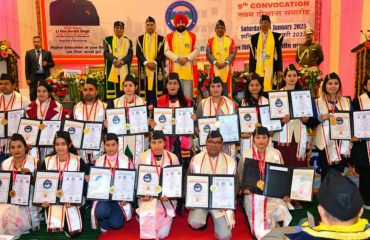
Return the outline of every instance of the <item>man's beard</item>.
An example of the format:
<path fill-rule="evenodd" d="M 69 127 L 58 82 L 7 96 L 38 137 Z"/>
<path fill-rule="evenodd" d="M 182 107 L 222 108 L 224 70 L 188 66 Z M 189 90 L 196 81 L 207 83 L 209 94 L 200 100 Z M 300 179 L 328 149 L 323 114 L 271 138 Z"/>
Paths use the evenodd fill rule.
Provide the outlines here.
<path fill-rule="evenodd" d="M 176 30 L 181 33 L 186 30 L 186 27 L 184 26 L 179 26 L 175 28 L 177 29 Z"/>
<path fill-rule="evenodd" d="M 85 101 L 92 102 L 96 100 L 96 99 L 97 98 L 92 95 L 87 95 L 84 97 Z"/>

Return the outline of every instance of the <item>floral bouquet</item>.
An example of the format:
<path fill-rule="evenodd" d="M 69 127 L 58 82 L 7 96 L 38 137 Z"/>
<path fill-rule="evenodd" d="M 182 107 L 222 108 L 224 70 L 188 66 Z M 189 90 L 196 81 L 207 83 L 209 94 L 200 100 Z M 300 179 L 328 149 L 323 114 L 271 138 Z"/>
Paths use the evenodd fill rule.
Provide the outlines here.
<path fill-rule="evenodd" d="M 232 94 L 235 101 L 240 105 L 241 102 L 244 97 L 247 83 L 247 81 L 249 78 L 250 77 L 248 72 L 246 72 L 240 71 L 242 72 L 235 71 L 232 75 L 233 93 L 234 94 Z"/>
<path fill-rule="evenodd" d="M 5 60 L 10 56 L 16 56 L 9 44 L 9 42 L 5 40 L 1 40 L 3 41 L 0 41 L 0 62 L 1 60 Z"/>
<path fill-rule="evenodd" d="M 300 73 L 301 75 L 299 80 L 302 86 L 302 87 L 310 89 L 311 93 L 311 94 L 313 97 L 318 95 L 318 93 L 321 83 L 323 80 L 321 74 L 322 76 L 322 72 L 321 71 L 317 69 L 313 69 L 303 68 Z"/>
<path fill-rule="evenodd" d="M 202 70 L 198 69 L 198 87 L 199 91 L 201 94 L 202 98 L 205 98 L 209 96 L 209 87 L 211 82 L 210 77 L 207 70 Z"/>

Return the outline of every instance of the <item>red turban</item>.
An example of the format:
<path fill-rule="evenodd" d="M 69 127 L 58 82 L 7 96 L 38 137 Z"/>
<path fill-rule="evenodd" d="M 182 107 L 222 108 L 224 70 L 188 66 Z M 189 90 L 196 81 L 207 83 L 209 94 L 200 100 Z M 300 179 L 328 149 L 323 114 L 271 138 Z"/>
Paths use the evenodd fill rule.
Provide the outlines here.
<path fill-rule="evenodd" d="M 178 23 L 181 19 L 184 23 L 186 27 L 188 24 L 188 17 L 184 14 L 180 14 L 182 13 L 178 14 L 174 17 L 174 24 L 176 27 Z"/>

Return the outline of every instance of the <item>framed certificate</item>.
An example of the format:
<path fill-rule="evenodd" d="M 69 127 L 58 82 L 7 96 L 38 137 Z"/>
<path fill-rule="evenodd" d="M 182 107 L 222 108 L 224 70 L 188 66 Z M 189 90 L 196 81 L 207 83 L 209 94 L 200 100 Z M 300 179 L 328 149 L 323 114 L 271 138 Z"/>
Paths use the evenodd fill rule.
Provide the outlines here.
<path fill-rule="evenodd" d="M 20 121 L 24 116 L 24 109 L 20 109 L 16 110 L 11 110 L 6 112 L 6 116 L 7 122 L 6 127 L 7 125 L 7 137 L 10 138 L 15 133 L 17 133 Z"/>
<path fill-rule="evenodd" d="M 182 190 L 183 180 L 183 166 L 181 165 L 170 165 L 172 166 L 167 166 L 163 168 L 162 167 L 161 178 L 161 196 L 165 196 L 170 199 L 173 198 L 181 198 L 183 194 L 183 188 Z"/>
<path fill-rule="evenodd" d="M 101 140 L 103 127 L 103 123 L 101 122 L 85 122 L 83 133 L 84 133 L 83 136 L 81 149 L 88 150 L 98 150 L 99 152 L 101 145 Z"/>
<path fill-rule="evenodd" d="M 353 111 L 353 136 L 357 137 L 358 139 L 365 140 L 369 140 L 370 138 L 370 128 L 369 130 L 370 122 L 370 110 L 366 110 L 368 111 Z"/>
<path fill-rule="evenodd" d="M 154 108 L 153 111 L 153 118 L 156 123 L 154 130 L 162 130 L 165 135 L 173 135 L 173 124 L 175 124 L 175 122 L 173 116 L 173 109 L 171 108 Z"/>
<path fill-rule="evenodd" d="M 194 111 L 192 107 L 188 107 L 184 108 L 175 108 L 175 118 L 176 122 L 175 127 L 175 135 L 193 135 L 194 133 L 194 121 L 192 118 L 193 113 L 194 115 Z"/>
<path fill-rule="evenodd" d="M 144 165 L 140 164 L 138 170 L 137 187 L 137 191 L 136 195 L 139 196 L 147 196 L 158 197 L 160 192 L 161 192 L 160 182 L 160 178 L 157 172 L 156 167 L 157 166 L 149 165 Z"/>
<path fill-rule="evenodd" d="M 238 115 L 236 114 L 232 114 L 230 115 L 222 115 L 218 116 L 218 119 L 220 128 L 220 132 L 223 138 L 223 143 L 234 143 L 239 142 L 240 133 L 239 132 L 239 124 Z"/>
<path fill-rule="evenodd" d="M 65 171 L 63 174 L 63 178 L 62 183 L 60 187 L 62 190 L 62 197 L 60 197 L 59 202 L 62 203 L 81 204 L 82 202 L 83 189 L 84 183 L 84 179 L 85 173 L 83 172 L 69 172 Z"/>
<path fill-rule="evenodd" d="M 293 169 L 292 178 L 291 190 L 290 194 L 290 198 L 294 200 L 311 202 L 312 200 L 313 191 L 314 175 L 314 169 Z"/>
<path fill-rule="evenodd" d="M 241 107 L 237 110 L 239 110 L 238 115 L 239 113 L 239 118 L 240 132 L 243 133 L 250 133 L 254 132 L 255 127 L 258 122 L 258 117 L 257 108 L 255 107 Z"/>
<path fill-rule="evenodd" d="M 185 207 L 190 208 L 197 208 L 208 209 L 209 205 L 209 200 L 210 196 L 209 195 L 210 179 L 209 175 L 192 174 L 188 174 L 186 178 L 186 190 Z"/>
<path fill-rule="evenodd" d="M 268 95 L 270 110 L 271 119 L 281 119 L 290 114 L 288 92 L 286 91 L 271 91 L 273 92 L 268 92 Z"/>
<path fill-rule="evenodd" d="M 9 198 L 10 184 L 12 180 L 11 177 L 11 172 L 5 171 L 0 171 L 0 204 L 4 204 L 9 202 Z"/>
<path fill-rule="evenodd" d="M 207 137 L 209 133 L 213 130 L 216 130 L 215 123 L 216 125 L 216 117 L 210 117 L 206 118 L 200 118 L 198 119 L 199 137 L 199 142 L 200 146 L 205 146 Z"/>
<path fill-rule="evenodd" d="M 133 169 L 116 169 L 114 177 L 113 188 L 113 194 L 111 196 L 111 200 L 116 201 L 120 201 L 133 202 L 135 199 L 135 191 L 136 175 L 136 171 Z"/>
<path fill-rule="evenodd" d="M 33 203 L 39 204 L 46 203 L 52 204 L 56 204 L 57 198 L 56 194 L 58 189 L 59 177 L 59 173 L 54 171 L 38 171 L 36 174 L 35 188 L 34 191 L 33 199 Z"/>
<path fill-rule="evenodd" d="M 351 127 L 351 119 L 350 112 L 346 111 L 342 111 L 340 112 L 334 112 L 330 118 L 329 120 L 330 134 L 330 139 L 335 140 L 350 140 L 352 136 Z"/>
<path fill-rule="evenodd" d="M 296 119 L 302 117 L 313 117 L 313 111 L 311 94 L 310 90 L 296 90 L 292 91 L 289 91 L 291 108 L 292 114 L 290 117 L 292 119 Z"/>
<path fill-rule="evenodd" d="M 10 198 L 10 203 L 15 205 L 28 206 L 29 204 L 30 193 L 31 179 L 31 174 L 21 174 L 20 172 L 16 174 L 16 178 L 12 175 L 13 181 L 14 179 L 16 180 L 12 182 L 11 189 L 11 190 L 9 194 Z"/>
<path fill-rule="evenodd" d="M 129 125 L 128 124 L 127 129 L 129 126 L 129 133 L 130 135 L 141 134 L 147 133 L 149 131 L 147 119 L 148 119 L 147 110 L 147 108 L 144 104 L 143 106 L 139 106 L 133 107 L 128 108 L 128 114 L 127 112 Z"/>
<path fill-rule="evenodd" d="M 69 132 L 70 135 L 72 140 L 73 145 L 78 149 L 80 149 L 81 148 L 83 135 L 84 129 L 84 123 L 83 121 L 73 120 L 64 120 L 63 123 L 63 130 Z"/>
<path fill-rule="evenodd" d="M 210 199 L 210 209 L 235 209 L 235 195 L 236 197 L 235 188 L 235 176 L 233 175 L 215 175 L 211 176 Z"/>
<path fill-rule="evenodd" d="M 59 120 L 43 120 L 40 126 L 40 132 L 39 136 L 38 143 L 37 145 L 41 147 L 52 147 L 57 130 L 58 132 L 61 128 L 62 122 Z"/>
<path fill-rule="evenodd" d="M 271 132 L 277 132 L 282 131 L 282 125 L 280 120 L 272 120 L 270 117 L 270 113 L 269 106 L 267 105 L 262 105 L 264 106 L 259 106 L 259 114 L 261 125 L 265 127 Z"/>
<path fill-rule="evenodd" d="M 92 200 L 109 200 L 110 198 L 110 191 L 112 175 L 111 170 L 108 168 L 96 167 L 91 167 L 90 172 L 89 178 L 88 187 L 86 198 Z"/>
<path fill-rule="evenodd" d="M 108 133 L 114 133 L 118 136 L 126 135 L 127 134 L 126 125 L 126 109 L 124 108 L 115 108 L 113 109 L 108 109 L 106 110 L 106 114 L 108 129 Z"/>
<path fill-rule="evenodd" d="M 40 128 L 41 120 L 37 120 L 21 118 L 19 126 L 18 131 L 19 135 L 20 134 L 23 136 L 27 144 L 32 146 L 36 146 L 37 144 L 39 130 Z"/>
<path fill-rule="evenodd" d="M 3 139 L 7 137 L 7 129 L 6 124 L 7 126 L 7 121 L 5 112 L 1 111 L 0 112 L 0 139 Z"/>

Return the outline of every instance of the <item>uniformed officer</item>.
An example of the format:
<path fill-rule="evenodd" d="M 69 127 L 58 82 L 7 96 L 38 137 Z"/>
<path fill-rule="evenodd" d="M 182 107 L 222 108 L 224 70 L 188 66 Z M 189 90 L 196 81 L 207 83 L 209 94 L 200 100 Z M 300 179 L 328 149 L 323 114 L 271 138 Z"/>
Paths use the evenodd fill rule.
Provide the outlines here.
<path fill-rule="evenodd" d="M 296 61 L 300 66 L 305 68 L 309 68 L 313 67 L 316 68 L 323 62 L 324 58 L 323 52 L 320 44 L 318 43 L 313 42 L 313 36 L 314 32 L 313 29 L 305 29 L 304 33 L 306 41 L 297 48 L 296 55 Z"/>

